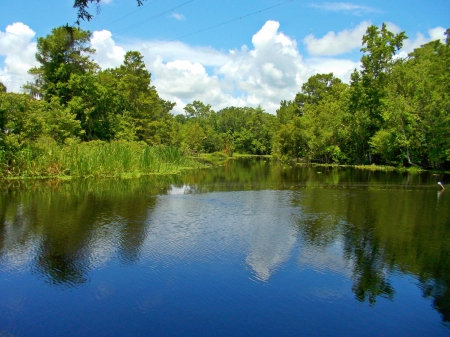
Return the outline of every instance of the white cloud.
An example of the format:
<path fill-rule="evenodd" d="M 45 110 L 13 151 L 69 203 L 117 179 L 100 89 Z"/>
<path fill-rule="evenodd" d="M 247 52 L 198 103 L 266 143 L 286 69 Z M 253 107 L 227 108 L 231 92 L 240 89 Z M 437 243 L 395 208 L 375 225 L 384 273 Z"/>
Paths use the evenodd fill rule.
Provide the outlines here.
<path fill-rule="evenodd" d="M 181 59 L 184 60 L 188 60 L 192 62 L 198 62 L 206 67 L 209 66 L 216 67 L 221 65 L 227 61 L 227 55 L 211 47 L 192 47 L 181 42 L 177 41 L 166 42 L 162 41 L 152 41 L 148 42 L 142 41 L 136 41 L 131 45 L 123 46 L 127 50 L 138 50 L 148 58 L 154 58 L 159 55 L 164 57 L 165 61 L 173 61 Z"/>
<path fill-rule="evenodd" d="M 387 30 L 395 34 L 398 34 L 402 31 L 399 26 L 395 25 L 396 24 L 389 22 L 385 22 Z"/>
<path fill-rule="evenodd" d="M 317 56 L 327 56 L 343 54 L 351 51 L 359 47 L 360 49 L 362 42 L 362 38 L 365 33 L 367 28 L 371 23 L 367 21 L 362 21 L 359 25 L 352 29 L 347 29 L 336 33 L 331 31 L 321 38 L 317 38 L 310 34 L 303 39 L 303 43 L 305 44 L 309 54 Z"/>
<path fill-rule="evenodd" d="M 92 36 L 90 41 L 92 46 L 96 51 L 96 52 L 93 58 L 103 69 L 110 68 L 114 68 L 119 66 L 123 62 L 124 56 L 126 52 L 122 47 L 116 46 L 110 31 L 105 30 L 93 32 Z"/>
<path fill-rule="evenodd" d="M 254 49 L 250 50 L 246 47 L 230 52 L 228 61 L 219 69 L 218 73 L 224 76 L 226 80 L 233 82 L 237 90 L 246 94 L 241 97 L 253 106 L 260 104 L 270 112 L 274 112 L 279 106 L 279 102 L 284 99 L 292 99 L 301 86 L 313 73 L 304 63 L 298 50 L 296 41 L 278 31 L 280 23 L 273 21 L 269 21 L 253 36 L 252 41 Z"/>
<path fill-rule="evenodd" d="M 431 41 L 437 40 L 441 40 L 441 42 L 445 43 L 445 34 L 444 36 L 445 29 L 441 27 L 437 27 L 428 30 L 428 37 L 421 33 L 416 34 L 415 38 L 409 38 L 404 40 L 402 48 L 398 54 L 398 57 L 407 57 L 409 53 L 413 52 L 415 48 L 419 48 L 423 45 Z"/>
<path fill-rule="evenodd" d="M 344 83 L 349 83 L 351 74 L 355 68 L 359 69 L 360 65 L 360 61 L 356 62 L 350 60 L 330 58 L 311 58 L 305 60 L 307 65 L 314 70 L 314 73 L 333 73 L 337 77 L 341 79 Z"/>
<path fill-rule="evenodd" d="M 430 36 L 432 41 L 435 40 L 441 40 L 441 42 L 445 43 L 445 41 L 446 37 L 444 33 L 445 33 L 446 29 L 442 27 L 435 27 L 437 28 L 430 29 L 428 30 L 429 36 Z"/>
<path fill-rule="evenodd" d="M 312 4 L 309 6 L 329 11 L 340 12 L 347 12 L 351 14 L 358 15 L 360 15 L 366 13 L 380 12 L 380 11 L 374 8 L 365 6 L 357 5 L 349 3 L 337 2 L 326 2 L 322 4 Z"/>
<path fill-rule="evenodd" d="M 273 21 L 268 21 L 252 38 L 252 49 L 246 46 L 224 52 L 216 50 L 210 47 L 194 48 L 178 42 L 163 44 L 155 42 L 146 44 L 154 47 L 142 49 L 148 69 L 152 74 L 153 83 L 162 98 L 178 103 L 174 113 L 182 113 L 184 105 L 195 100 L 200 100 L 211 105 L 216 110 L 229 106 L 256 106 L 260 105 L 269 112 L 274 113 L 279 106 L 280 101 L 286 99 L 292 99 L 305 81 L 314 73 L 312 69 L 307 67 L 299 54 L 296 41 L 278 31 L 280 23 Z M 213 67 L 213 71 L 208 71 L 205 67 Z M 140 47 L 134 46 L 135 51 Z"/>
<path fill-rule="evenodd" d="M 186 19 L 184 15 L 178 13 L 174 13 L 170 15 L 170 17 L 175 18 L 177 20 L 184 20 Z"/>
<path fill-rule="evenodd" d="M 312 57 L 305 58 L 299 53 L 297 41 L 279 31 L 280 25 L 277 21 L 267 21 L 260 30 L 253 35 L 251 45 L 226 51 L 218 50 L 208 46 L 193 47 L 181 42 L 151 41 L 128 41 L 124 43 L 117 42 L 108 30 L 94 31 L 90 42 L 97 52 L 94 58 L 103 69 L 120 66 L 127 50 L 137 50 L 143 54 L 147 69 L 152 73 L 152 83 L 162 98 L 177 103 L 173 113 L 183 113 L 183 107 L 194 100 L 199 100 L 212 106 L 215 111 L 228 106 L 262 106 L 266 111 L 274 113 L 279 106 L 280 101 L 293 99 L 303 83 L 312 75 L 319 73 L 332 73 L 348 83 L 351 72 L 359 66 L 359 62 L 343 58 L 329 57 L 360 47 L 362 36 L 370 22 L 363 22 L 353 29 L 335 33 L 331 32 L 321 38 L 307 36 L 304 41 Z M 28 69 L 37 64 L 34 58 L 36 43 L 31 41 L 36 35 L 29 27 L 21 23 L 16 23 L 7 27 L 5 32 L 0 32 L 0 55 L 5 57 L 4 68 L 0 68 L 0 81 L 16 91 L 29 80 Z M 415 38 L 406 40 L 402 52 L 408 52 L 436 37 L 443 36 L 444 29 L 439 26 L 428 31 L 429 38 L 418 33 Z M 400 29 L 392 25 L 393 29 Z"/>
<path fill-rule="evenodd" d="M 12 91 L 17 92 L 21 91 L 21 86 L 33 79 L 28 73 L 29 69 L 37 65 L 37 61 L 35 59 L 36 47 L 36 43 L 32 41 L 36 33 L 23 23 L 15 23 L 7 26 L 5 32 L 0 31 L 0 55 L 4 56 L 4 68 L 0 68 L 0 81 L 4 83 L 7 87 L 8 91 Z"/>

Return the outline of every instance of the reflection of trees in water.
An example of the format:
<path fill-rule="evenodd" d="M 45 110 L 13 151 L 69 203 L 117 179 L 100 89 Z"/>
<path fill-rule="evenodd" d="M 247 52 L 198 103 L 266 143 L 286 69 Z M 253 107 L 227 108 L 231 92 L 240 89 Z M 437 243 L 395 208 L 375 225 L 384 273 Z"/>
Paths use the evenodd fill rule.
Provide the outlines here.
<path fill-rule="evenodd" d="M 146 220 L 155 202 L 152 193 L 168 186 L 159 178 L 159 183 L 154 181 L 136 180 L 119 180 L 99 182 L 89 181 L 72 182 L 56 187 L 33 189 L 2 198 L 2 216 L 0 226 L 0 261 L 7 259 L 6 253 L 11 254 L 15 247 L 24 247 L 17 250 L 34 256 L 31 260 L 33 270 L 45 276 L 51 284 L 73 286 L 85 282 L 93 265 L 109 254 L 106 258 L 111 258 L 111 253 L 116 254 L 122 263 L 133 263 L 139 259 L 141 247 L 145 239 L 146 231 Z"/>
<path fill-rule="evenodd" d="M 378 297 L 392 298 L 395 292 L 389 281 L 391 270 L 398 270 L 416 276 L 424 296 L 432 301 L 434 308 L 440 312 L 444 321 L 450 322 L 450 211 L 446 191 L 440 197 L 436 205 L 436 191 L 387 191 L 375 188 L 391 182 L 398 184 L 407 180 L 409 189 L 415 184 L 426 185 L 431 178 L 364 171 L 333 169 L 329 170 L 314 168 L 293 168 L 261 161 L 229 162 L 224 167 L 187 172 L 179 176 L 127 180 L 60 182 L 21 191 L 15 188 L 0 195 L 0 262 L 9 258 L 7 252 L 18 257 L 14 263 L 34 263 L 34 270 L 44 275 L 54 284 L 76 284 L 86 282 L 92 263 L 105 257 L 111 259 L 110 251 L 124 263 L 133 263 L 139 259 L 147 231 L 146 222 L 154 205 L 154 194 L 167 192 L 171 185 L 180 186 L 188 185 L 192 194 L 219 190 L 274 189 L 297 189 L 291 204 L 300 208 L 296 228 L 305 244 L 318 249 L 330 246 L 338 241 L 344 244 L 343 259 L 352 266 L 353 289 L 356 299 L 374 304 Z M 351 188 L 353 180 L 363 183 L 355 189 Z M 26 259 L 37 252 L 36 259 Z M 261 254 L 272 256 L 261 248 Z M 281 239 L 289 236 L 280 233 Z"/>
<path fill-rule="evenodd" d="M 449 285 L 450 283 L 447 275 L 447 279 L 443 278 L 435 279 L 421 280 L 420 288 L 422 289 L 423 297 L 432 299 L 434 309 L 440 312 L 442 318 L 444 322 L 446 322 L 449 327 L 450 325 L 450 289 Z"/>
<path fill-rule="evenodd" d="M 301 208 L 303 216 L 298 219 L 297 229 L 304 243 L 317 250 L 332 246 L 336 242 L 343 242 L 343 258 L 352 265 L 353 291 L 357 300 L 366 301 L 373 305 L 379 297 L 393 299 L 395 291 L 389 279 L 392 272 L 398 270 L 416 277 L 425 297 L 432 300 L 434 308 L 441 313 L 444 322 L 450 322 L 450 239 L 450 209 L 442 202 L 436 207 L 435 191 L 409 191 L 360 188 L 337 192 L 332 189 L 316 189 L 300 191 L 292 201 L 294 205 Z"/>
<path fill-rule="evenodd" d="M 44 239 L 42 244 L 42 248 L 38 256 L 37 255 L 36 268 L 37 272 L 48 277 L 50 283 L 58 285 L 62 284 L 74 286 L 86 282 L 86 275 L 88 271 L 88 260 L 79 257 L 75 252 L 71 252 L 57 244 Z"/>
<path fill-rule="evenodd" d="M 394 290 L 388 279 L 390 271 L 387 267 L 385 260 L 384 248 L 380 246 L 379 239 L 373 237 L 371 230 L 363 229 L 357 229 L 347 228 L 344 240 L 344 255 L 353 261 L 353 279 L 354 283 L 352 289 L 355 295 L 356 299 L 362 302 L 368 300 L 371 305 L 375 304 L 376 300 L 378 296 L 387 298 L 392 300 L 394 296 Z"/>

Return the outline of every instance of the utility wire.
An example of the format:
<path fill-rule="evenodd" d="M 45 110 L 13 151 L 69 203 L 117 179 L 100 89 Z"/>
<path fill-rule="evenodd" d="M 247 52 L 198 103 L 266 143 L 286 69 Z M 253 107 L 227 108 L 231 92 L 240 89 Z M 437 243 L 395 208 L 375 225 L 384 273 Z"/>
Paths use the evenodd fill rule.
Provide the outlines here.
<path fill-rule="evenodd" d="M 236 18 L 202 29 L 182 36 L 166 41 L 159 43 L 146 47 L 140 49 L 141 51 L 172 42 L 178 40 L 209 30 L 243 19 L 260 13 L 289 3 L 294 1 L 296 0 L 290 0 L 271 6 Z"/>
<path fill-rule="evenodd" d="M 133 14 L 143 9 L 144 7 L 143 5 L 136 10 L 116 20 L 110 23 L 105 26 L 104 27 L 104 28 L 108 27 L 117 22 L 120 21 L 125 18 L 132 15 Z M 148 6 L 154 3 L 159 0 L 155 0 L 146 4 Z M 148 8 L 147 6 L 146 8 Z"/>
<path fill-rule="evenodd" d="M 147 19 L 128 27 L 123 29 L 119 31 L 114 33 L 113 35 L 121 34 L 122 33 L 132 29 L 143 24 L 160 17 L 164 15 L 188 4 L 194 1 L 195 0 L 191 0 L 182 4 L 167 10 L 161 13 L 151 17 Z"/>

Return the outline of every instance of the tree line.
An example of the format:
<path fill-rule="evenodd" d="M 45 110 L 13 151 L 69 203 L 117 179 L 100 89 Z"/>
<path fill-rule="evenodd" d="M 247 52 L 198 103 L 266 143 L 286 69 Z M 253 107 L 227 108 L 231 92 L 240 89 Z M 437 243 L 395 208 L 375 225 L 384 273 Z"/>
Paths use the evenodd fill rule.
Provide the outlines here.
<path fill-rule="evenodd" d="M 161 98 L 152 84 L 150 72 L 146 69 L 142 55 L 136 51 L 127 51 L 121 66 L 103 70 L 91 58 L 95 51 L 89 44 L 90 32 L 77 27 L 63 26 L 54 28 L 50 34 L 38 39 L 36 58 L 40 65 L 28 71 L 35 79 L 24 86 L 24 94 L 8 93 L 4 85 L 0 83 L 0 161 L 5 165 L 13 165 L 15 154 L 25 149 L 32 149 L 48 142 L 64 145 L 95 140 L 108 141 L 142 142 L 151 145 L 168 145 L 180 148 L 187 154 L 221 151 L 231 155 L 235 152 L 259 155 L 271 154 L 282 159 L 296 158 L 311 162 L 351 164 L 375 164 L 443 169 L 450 166 L 450 99 L 450 28 L 446 32 L 446 42 L 432 41 L 416 49 L 405 59 L 396 55 L 406 37 L 405 33 L 393 34 L 383 24 L 381 28 L 371 25 L 362 39 L 361 68 L 353 71 L 349 85 L 331 74 L 317 74 L 309 78 L 292 100 L 283 100 L 275 115 L 269 114 L 261 107 L 227 107 L 216 112 L 209 105 L 197 100 L 186 105 L 184 115 L 173 115 L 171 111 L 175 104 Z"/>

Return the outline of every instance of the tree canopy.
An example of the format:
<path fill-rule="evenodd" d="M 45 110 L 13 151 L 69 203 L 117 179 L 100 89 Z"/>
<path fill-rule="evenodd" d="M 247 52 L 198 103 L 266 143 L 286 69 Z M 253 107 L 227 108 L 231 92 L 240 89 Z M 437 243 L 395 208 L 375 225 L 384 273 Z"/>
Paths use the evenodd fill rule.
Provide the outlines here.
<path fill-rule="evenodd" d="M 184 107 L 185 114 L 174 116 L 172 110 L 175 104 L 160 97 L 152 82 L 152 77 L 145 64 L 143 55 L 137 51 L 126 52 L 122 65 L 109 69 L 102 69 L 91 59 L 95 51 L 90 45 L 90 32 L 68 25 L 55 28 L 45 37 L 38 38 L 36 58 L 40 65 L 30 70 L 35 80 L 25 86 L 27 95 L 7 93 L 4 85 L 0 85 L 0 160 L 13 160 L 18 154 L 39 144 L 41 139 L 50 139 L 61 146 L 70 142 L 113 141 L 141 142 L 150 145 L 167 145 L 179 147 L 185 154 L 197 154 L 201 152 L 224 152 L 230 155 L 236 152 L 258 155 L 270 154 L 279 159 L 299 159 L 311 162 L 351 164 L 376 164 L 441 169 L 450 167 L 450 73 L 450 28 L 446 33 L 446 41 L 432 41 L 416 49 L 404 59 L 396 55 L 406 37 L 404 32 L 397 34 L 388 31 L 386 25 L 368 27 L 362 41 L 361 69 L 353 71 L 349 85 L 344 83 L 332 73 L 312 75 L 290 100 L 282 100 L 275 116 L 268 113 L 261 107 L 239 107 L 229 106 L 216 111 L 208 104 L 195 99 Z"/>

